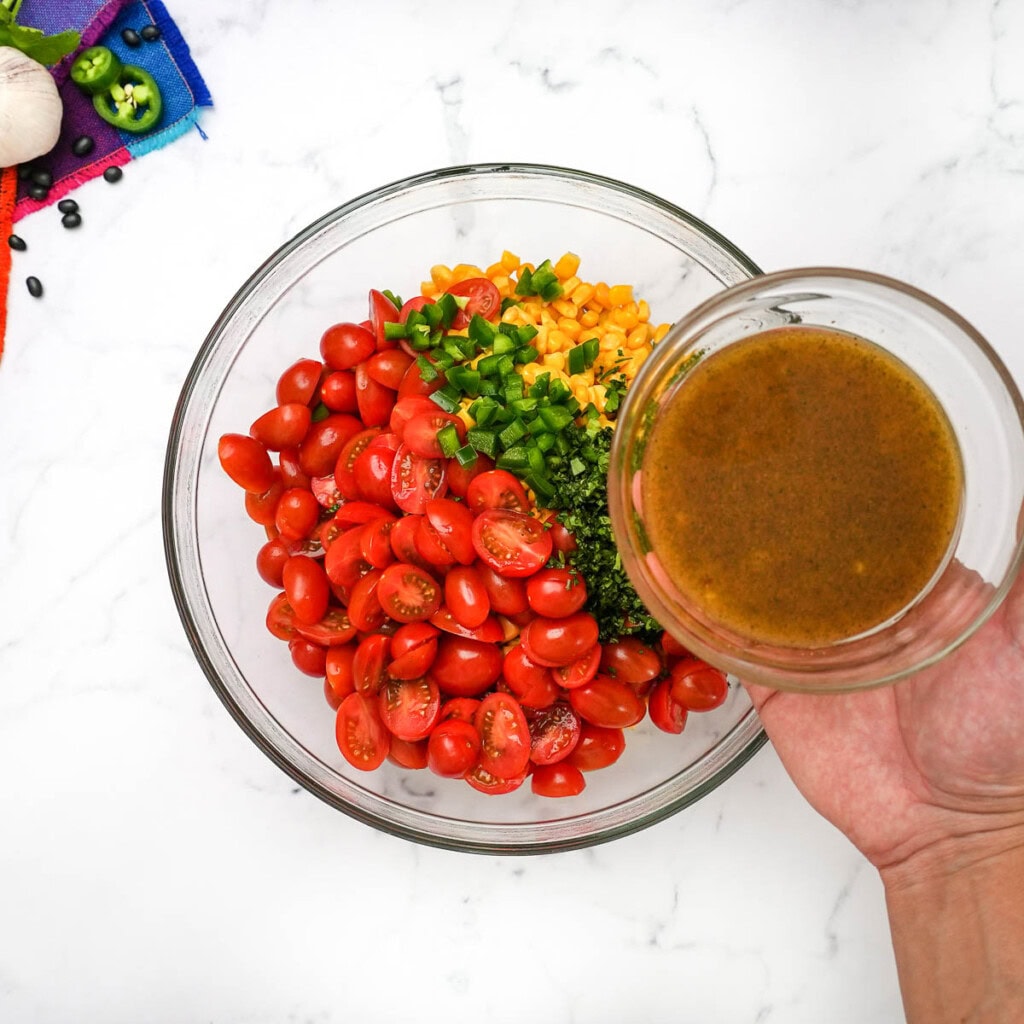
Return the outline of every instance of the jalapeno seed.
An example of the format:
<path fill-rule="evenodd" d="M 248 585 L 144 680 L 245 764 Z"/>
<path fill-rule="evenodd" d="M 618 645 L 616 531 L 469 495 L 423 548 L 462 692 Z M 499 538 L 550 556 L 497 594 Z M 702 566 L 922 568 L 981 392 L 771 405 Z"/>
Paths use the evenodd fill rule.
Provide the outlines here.
<path fill-rule="evenodd" d="M 27 245 L 25 241 L 19 236 L 15 234 L 11 234 L 8 239 L 8 244 L 12 250 L 21 251 L 26 251 Z"/>
<path fill-rule="evenodd" d="M 38 298 L 42 296 L 43 292 L 43 288 L 42 284 L 38 278 L 30 275 L 26 280 L 26 285 L 29 292 L 33 297 Z"/>
<path fill-rule="evenodd" d="M 142 28 L 141 33 L 141 38 L 149 42 L 158 40 L 161 36 L 160 29 L 153 23 Z"/>
<path fill-rule="evenodd" d="M 68 198 L 60 201 L 57 205 L 58 210 L 64 214 L 79 212 L 79 204 L 73 199 Z"/>
<path fill-rule="evenodd" d="M 123 172 L 121 168 L 117 166 L 109 166 L 103 173 L 103 177 L 107 182 L 114 183 L 118 182 L 123 177 Z"/>
<path fill-rule="evenodd" d="M 133 48 L 138 47 L 141 45 L 142 40 L 138 32 L 131 28 L 126 28 L 122 31 L 121 36 L 125 44 Z"/>
<path fill-rule="evenodd" d="M 81 157 L 85 156 L 92 152 L 95 144 L 93 138 L 88 135 L 82 135 L 75 139 L 72 145 L 72 151 L 74 155 Z"/>
<path fill-rule="evenodd" d="M 82 222 L 82 216 L 77 212 L 66 212 L 62 218 L 62 223 L 65 228 L 71 229 L 79 227 Z"/>

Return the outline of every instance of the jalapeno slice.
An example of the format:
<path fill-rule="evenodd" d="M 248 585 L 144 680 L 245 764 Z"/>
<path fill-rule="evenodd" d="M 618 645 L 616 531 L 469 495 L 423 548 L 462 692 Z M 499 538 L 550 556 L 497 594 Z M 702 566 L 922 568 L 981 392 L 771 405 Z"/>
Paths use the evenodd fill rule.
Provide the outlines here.
<path fill-rule="evenodd" d="M 72 64 L 70 75 L 73 82 L 85 92 L 91 95 L 103 93 L 118 80 L 122 70 L 121 61 L 109 48 L 101 46 L 93 46 L 82 52 Z"/>
<path fill-rule="evenodd" d="M 134 133 L 145 132 L 156 125 L 162 115 L 162 97 L 156 82 L 149 73 L 134 65 L 123 65 L 117 80 L 108 85 L 104 91 L 93 95 L 93 104 L 98 114 L 107 122 L 119 129 Z"/>

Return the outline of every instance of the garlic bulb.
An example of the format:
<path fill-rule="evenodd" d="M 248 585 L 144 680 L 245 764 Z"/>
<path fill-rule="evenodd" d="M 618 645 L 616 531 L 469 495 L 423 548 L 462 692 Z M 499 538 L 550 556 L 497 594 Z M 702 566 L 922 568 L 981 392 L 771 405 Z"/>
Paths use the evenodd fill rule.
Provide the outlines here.
<path fill-rule="evenodd" d="M 55 146 L 59 135 L 63 111 L 62 102 L 52 76 L 46 67 L 12 47 L 0 47 L 0 168 L 15 166 L 47 153 Z"/>

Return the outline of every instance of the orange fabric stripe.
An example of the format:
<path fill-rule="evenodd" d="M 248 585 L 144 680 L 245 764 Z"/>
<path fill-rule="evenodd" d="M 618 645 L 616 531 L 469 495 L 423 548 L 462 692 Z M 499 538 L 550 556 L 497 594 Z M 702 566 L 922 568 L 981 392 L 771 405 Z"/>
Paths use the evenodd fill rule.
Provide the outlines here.
<path fill-rule="evenodd" d="M 7 299 L 12 257 L 12 251 L 7 242 L 13 226 L 13 213 L 17 190 L 17 172 L 15 166 L 0 170 L 0 359 L 3 355 L 7 313 Z"/>

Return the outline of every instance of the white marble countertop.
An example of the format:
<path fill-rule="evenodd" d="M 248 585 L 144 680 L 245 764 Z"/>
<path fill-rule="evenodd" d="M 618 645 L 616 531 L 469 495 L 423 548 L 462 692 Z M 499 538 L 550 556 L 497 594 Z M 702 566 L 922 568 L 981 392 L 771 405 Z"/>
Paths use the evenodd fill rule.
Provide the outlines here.
<path fill-rule="evenodd" d="M 261 259 L 317 215 L 383 182 L 443 165 L 511 159 L 572 166 L 627 180 L 705 218 L 767 270 L 818 263 L 868 268 L 902 278 L 939 296 L 976 325 L 1024 381 L 1024 5 L 1014 0 L 599 0 L 497 5 L 173 0 L 170 5 L 215 96 L 204 129 L 128 167 L 120 185 L 96 181 L 77 191 L 85 225 L 67 233 L 51 209 L 20 223 L 31 250 L 16 256 L 0 388 L 0 1017 L 5 1022 L 310 1022 L 473 1021 L 883 1024 L 903 1020 L 879 880 L 863 859 L 801 800 L 770 747 L 699 804 L 642 833 L 586 851 L 530 858 L 455 855 L 376 833 L 300 790 L 241 733 L 212 692 L 189 649 L 170 595 L 161 541 L 160 502 L 164 446 L 181 382 L 216 315 Z M 23 287 L 29 272 L 45 281 L 41 302 Z"/>

